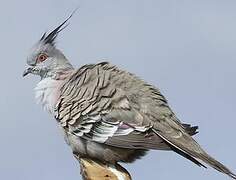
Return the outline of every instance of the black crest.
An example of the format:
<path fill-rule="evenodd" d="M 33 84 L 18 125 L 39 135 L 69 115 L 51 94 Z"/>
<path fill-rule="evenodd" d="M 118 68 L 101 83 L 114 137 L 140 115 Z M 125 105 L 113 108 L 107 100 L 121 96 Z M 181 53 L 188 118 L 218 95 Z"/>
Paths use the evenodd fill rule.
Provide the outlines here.
<path fill-rule="evenodd" d="M 42 41 L 46 44 L 56 45 L 55 44 L 55 40 L 58 34 L 70 24 L 66 22 L 68 22 L 68 21 L 73 15 L 76 11 L 78 9 L 75 9 L 69 17 L 62 23 L 56 28 L 51 32 L 47 35 L 45 32 L 43 35 L 40 39 L 40 41 Z"/>

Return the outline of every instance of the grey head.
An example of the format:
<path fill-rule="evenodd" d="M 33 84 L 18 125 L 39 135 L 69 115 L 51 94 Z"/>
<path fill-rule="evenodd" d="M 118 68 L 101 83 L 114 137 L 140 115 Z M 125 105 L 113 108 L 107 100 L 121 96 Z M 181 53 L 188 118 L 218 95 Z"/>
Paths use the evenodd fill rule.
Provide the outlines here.
<path fill-rule="evenodd" d="M 74 12 L 67 18 L 67 19 L 51 32 L 47 34 L 45 32 L 43 35 L 40 39 L 31 49 L 30 53 L 27 58 L 27 64 L 29 67 L 24 71 L 23 76 L 25 76 L 28 74 L 32 74 L 41 76 L 41 78 L 46 78 L 44 77 L 52 76 L 56 73 L 62 71 L 73 69 L 72 65 L 70 63 L 64 55 L 60 50 L 56 48 L 55 42 L 56 38 L 61 31 L 65 28 L 66 28 L 68 24 L 66 24 L 67 22 L 72 16 Z"/>

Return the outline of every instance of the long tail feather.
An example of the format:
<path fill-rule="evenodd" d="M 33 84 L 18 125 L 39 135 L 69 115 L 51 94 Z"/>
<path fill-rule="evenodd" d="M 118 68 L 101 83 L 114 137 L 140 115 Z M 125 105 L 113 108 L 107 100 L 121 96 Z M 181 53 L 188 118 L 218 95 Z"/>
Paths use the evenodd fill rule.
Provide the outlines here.
<path fill-rule="evenodd" d="M 205 167 L 202 163 L 198 162 L 201 161 L 205 163 L 222 173 L 226 174 L 231 177 L 231 178 L 236 179 L 236 175 L 225 166 L 223 164 L 216 160 L 205 152 L 205 151 L 199 148 L 200 149 L 195 149 L 188 146 L 183 146 L 182 144 L 178 144 L 173 141 L 170 140 L 170 138 L 165 137 L 163 134 L 153 129 L 153 131 L 167 143 L 169 144 L 172 150 L 186 158 L 193 162 L 199 166 L 201 166 Z M 190 143 L 195 143 L 198 145 L 192 138 L 192 142 Z"/>

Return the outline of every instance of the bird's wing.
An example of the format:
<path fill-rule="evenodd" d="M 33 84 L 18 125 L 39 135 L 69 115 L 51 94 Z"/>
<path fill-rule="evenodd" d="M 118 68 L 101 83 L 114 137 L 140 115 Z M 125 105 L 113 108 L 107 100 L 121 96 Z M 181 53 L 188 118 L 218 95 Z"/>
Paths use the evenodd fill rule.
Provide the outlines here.
<path fill-rule="evenodd" d="M 206 154 L 194 139 L 190 136 L 197 130 L 181 123 L 170 109 L 164 96 L 160 93 L 158 89 L 146 83 L 133 75 L 107 63 L 101 63 L 94 65 L 88 65 L 84 66 L 68 78 L 62 87 L 60 99 L 56 107 L 56 118 L 67 132 L 83 138 L 117 147 L 145 149 L 171 149 L 192 161 L 200 166 L 204 166 L 197 160 L 202 160 L 216 169 L 229 175 L 235 177 L 227 168 Z"/>
<path fill-rule="evenodd" d="M 87 65 L 81 68 L 69 78 L 62 88 L 60 99 L 57 105 L 56 112 L 58 120 L 67 131 L 77 136 L 118 147 L 127 148 L 161 149 L 170 149 L 169 145 L 158 136 L 151 130 L 154 124 L 154 120 L 149 119 L 145 112 L 141 112 L 142 110 L 139 102 L 131 101 L 131 95 L 138 95 L 130 89 L 126 89 L 129 93 L 124 92 L 127 87 L 122 87 L 126 84 L 118 85 L 119 76 L 125 75 L 133 78 L 126 80 L 132 82 L 135 78 L 131 75 L 122 71 L 119 71 L 117 68 L 106 63 L 101 63 L 96 65 Z M 192 127 L 188 125 L 180 125 L 190 132 L 188 133 L 193 135 L 196 131 L 196 127 Z M 161 100 L 160 103 L 165 103 L 166 101 L 163 96 L 159 95 Z M 122 77 L 122 83 L 126 83 Z"/>

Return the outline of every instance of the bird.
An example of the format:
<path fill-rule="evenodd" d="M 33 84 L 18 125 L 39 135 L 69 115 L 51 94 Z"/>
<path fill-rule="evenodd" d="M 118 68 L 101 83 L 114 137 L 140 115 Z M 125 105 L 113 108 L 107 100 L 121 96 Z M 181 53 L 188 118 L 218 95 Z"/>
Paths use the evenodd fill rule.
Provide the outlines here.
<path fill-rule="evenodd" d="M 150 150 L 158 150 L 173 151 L 191 161 L 201 167 L 210 166 L 218 171 L 227 175 L 233 179 L 236 179 L 236 175 L 224 165 L 209 155 L 196 141 L 193 136 L 198 133 L 198 126 L 182 123 L 171 109 L 166 98 L 162 94 L 158 88 L 148 83 L 137 76 L 108 62 L 101 62 L 94 64 L 87 64 L 77 69 L 73 67 L 62 51 L 57 48 L 56 43 L 56 39 L 60 32 L 67 27 L 69 19 L 73 16 L 73 12 L 68 18 L 57 27 L 49 33 L 44 33 L 38 41 L 33 46 L 27 58 L 27 64 L 28 68 L 23 72 L 23 76 L 30 74 L 39 76 L 40 80 L 35 88 L 35 98 L 56 120 L 64 135 L 66 143 L 70 146 L 75 157 L 86 157 L 98 160 L 105 163 L 115 164 L 119 162 L 131 163 L 138 159 L 142 158 Z"/>

